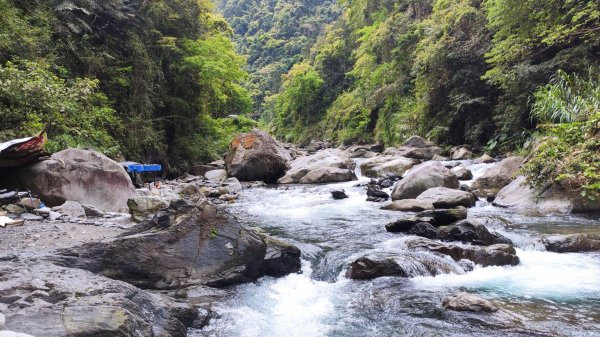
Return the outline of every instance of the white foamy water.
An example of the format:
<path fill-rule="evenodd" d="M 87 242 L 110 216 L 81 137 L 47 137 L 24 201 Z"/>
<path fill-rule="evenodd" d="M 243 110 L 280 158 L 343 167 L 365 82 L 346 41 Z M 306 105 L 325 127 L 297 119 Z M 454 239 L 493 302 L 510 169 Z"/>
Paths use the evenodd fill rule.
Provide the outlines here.
<path fill-rule="evenodd" d="M 464 287 L 475 290 L 493 293 L 503 296 L 512 296 L 558 300 L 575 300 L 600 297 L 600 259 L 598 255 L 576 254 L 563 254 L 541 251 L 529 251 L 517 250 L 521 263 L 516 267 L 477 267 L 474 271 L 460 275 L 449 274 L 432 277 L 419 277 L 411 280 L 416 289 L 435 289 Z"/>
<path fill-rule="evenodd" d="M 228 336 L 255 337 L 262 336 L 288 336 L 293 337 L 316 336 L 327 336 L 330 330 L 330 325 L 325 321 L 334 311 L 332 300 L 337 285 L 311 279 L 311 271 L 308 263 L 303 261 L 303 274 L 294 274 L 278 279 L 266 278 L 255 284 L 241 286 L 239 290 L 244 296 L 225 303 L 217 309 L 225 318 L 217 321 L 208 327 L 204 332 L 209 335 Z"/>

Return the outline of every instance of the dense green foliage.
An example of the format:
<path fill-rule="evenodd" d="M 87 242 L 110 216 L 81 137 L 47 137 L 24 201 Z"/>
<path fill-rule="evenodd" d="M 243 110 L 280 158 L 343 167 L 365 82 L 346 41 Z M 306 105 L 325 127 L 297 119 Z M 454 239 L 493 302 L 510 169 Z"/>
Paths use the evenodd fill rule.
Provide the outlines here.
<path fill-rule="evenodd" d="M 350 0 L 342 2 L 344 11 L 340 19 L 328 28 L 302 62 L 308 64 L 325 83 L 316 98 L 310 99 L 320 103 L 311 107 L 310 116 L 323 116 L 316 123 L 313 118 L 292 118 L 303 126 L 289 125 L 288 130 L 280 127 L 289 122 L 288 113 L 277 108 L 292 105 L 288 91 L 293 90 L 286 82 L 270 107 L 274 110 L 276 133 L 292 140 L 304 142 L 312 134 L 320 134 L 337 143 L 380 141 L 388 145 L 397 144 L 411 134 L 420 134 L 440 143 L 485 146 L 497 150 L 510 148 L 525 140 L 524 131 L 536 126 L 530 115 L 537 88 L 548 84 L 552 75 L 561 69 L 568 73 L 587 74 L 589 67 L 600 65 L 600 11 L 595 1 L 565 1 L 551 2 L 504 0 L 413 0 L 387 1 Z M 306 98 L 297 96 L 298 103 Z"/>
<path fill-rule="evenodd" d="M 223 146 L 232 135 L 223 133 L 223 129 L 234 131 L 232 122 L 218 119 L 233 114 L 245 114 L 251 111 L 251 97 L 242 84 L 248 75 L 242 70 L 246 60 L 237 54 L 231 40 L 232 30 L 222 17 L 216 14 L 210 0 L 167 0 L 145 1 L 114 0 L 102 1 L 74 1 L 0 0 L 0 60 L 3 82 L 0 92 L 0 116 L 3 120 L 0 136 L 4 139 L 16 136 L 28 135 L 47 124 L 51 150 L 57 150 L 69 146 L 93 147 L 111 154 L 121 153 L 130 160 L 156 161 L 184 168 L 189 163 L 212 159 L 227 147 Z"/>
<path fill-rule="evenodd" d="M 534 112 L 533 116 L 541 121 L 550 123 L 557 122 L 562 124 L 543 124 L 539 126 L 541 138 L 537 140 L 538 144 L 531 152 L 531 157 L 523 169 L 532 185 L 541 189 L 556 185 L 566 187 L 570 190 L 580 191 L 582 195 L 593 199 L 600 197 L 600 77 L 598 71 L 591 71 L 585 79 L 575 75 L 568 75 L 561 71 L 548 85 L 540 88 L 535 94 Z"/>
<path fill-rule="evenodd" d="M 248 87 L 255 101 L 255 108 L 257 112 L 263 112 L 264 104 L 268 104 L 268 97 L 277 92 L 282 83 L 282 75 L 288 72 L 294 63 L 300 62 L 302 56 L 314 43 L 318 36 L 322 33 L 324 26 L 339 17 L 340 9 L 336 0 L 263 0 L 254 1 L 248 0 L 220 0 L 219 7 L 233 28 L 240 53 L 248 56 L 248 69 L 250 76 Z"/>

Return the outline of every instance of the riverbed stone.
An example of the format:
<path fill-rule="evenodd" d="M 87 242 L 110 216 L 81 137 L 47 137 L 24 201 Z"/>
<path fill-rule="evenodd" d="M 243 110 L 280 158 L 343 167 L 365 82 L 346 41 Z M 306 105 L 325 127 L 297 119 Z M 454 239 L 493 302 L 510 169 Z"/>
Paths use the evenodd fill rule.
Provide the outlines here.
<path fill-rule="evenodd" d="M 319 183 L 336 182 L 356 180 L 354 172 L 355 164 L 344 151 L 337 149 L 327 149 L 308 156 L 301 156 L 290 163 L 290 168 L 283 177 L 278 180 L 279 184 L 310 183 Z"/>
<path fill-rule="evenodd" d="M 413 228 L 416 224 L 424 222 L 430 223 L 435 221 L 431 218 L 417 217 L 408 217 L 406 218 L 399 219 L 385 225 L 386 230 L 389 232 L 406 232 Z"/>
<path fill-rule="evenodd" d="M 280 276 L 283 271 L 294 272 L 300 269 L 300 254 L 297 248 L 288 244 L 281 244 L 276 240 L 270 240 L 265 234 L 241 225 L 232 215 L 211 205 L 198 205 L 182 200 L 168 208 L 170 222 L 166 227 L 156 228 L 156 224 L 145 223 L 133 230 L 126 236 L 85 244 L 81 246 L 60 251 L 56 258 L 62 265 L 81 268 L 88 270 L 144 288 L 161 289 L 181 288 L 201 284 L 218 287 L 254 281 L 263 275 Z"/>
<path fill-rule="evenodd" d="M 581 196 L 580 192 L 576 191 L 572 191 L 556 188 L 551 188 L 541 192 L 537 191 L 529 186 L 524 176 L 519 176 L 496 195 L 493 205 L 511 209 L 522 213 L 547 214 L 568 214 L 576 212 L 587 212 L 600 211 L 600 199 L 592 200 Z"/>
<path fill-rule="evenodd" d="M 411 227 L 406 233 L 410 234 L 431 239 L 437 239 L 439 238 L 439 234 L 437 229 L 431 224 L 427 222 L 420 222 Z"/>
<path fill-rule="evenodd" d="M 452 209 L 444 209 L 426 210 L 421 212 L 416 215 L 419 217 L 430 218 L 434 219 L 437 226 L 447 226 L 458 221 L 463 220 L 467 218 L 468 213 L 466 208 L 454 208 Z"/>
<path fill-rule="evenodd" d="M 471 170 L 463 166 L 458 166 L 451 169 L 453 173 L 457 176 L 458 180 L 469 180 L 473 179 L 473 174 Z"/>
<path fill-rule="evenodd" d="M 333 199 L 338 200 L 348 198 L 348 197 L 343 189 L 339 190 L 335 190 L 331 191 L 331 192 Z"/>
<path fill-rule="evenodd" d="M 268 134 L 258 129 L 254 129 L 248 133 L 239 135 L 230 143 L 229 151 L 225 157 L 225 162 L 227 171 L 231 177 L 235 177 L 242 181 L 257 181 L 274 182 L 283 175 L 288 167 L 291 157 L 288 151 Z"/>
<path fill-rule="evenodd" d="M 390 175 L 401 176 L 409 169 L 418 163 L 416 160 L 398 156 L 395 157 L 391 156 L 379 156 L 364 160 L 360 165 L 362 175 L 371 178 L 381 178 Z"/>
<path fill-rule="evenodd" d="M 155 215 L 159 211 L 168 207 L 169 203 L 165 200 L 157 196 L 141 196 L 129 199 L 128 204 L 129 209 L 133 219 L 138 222 L 146 220 L 151 216 Z"/>
<path fill-rule="evenodd" d="M 52 208 L 53 211 L 62 213 L 73 219 L 80 218 L 85 218 L 86 216 L 85 210 L 80 203 L 73 201 L 69 200 L 62 204 L 63 205 L 57 206 Z"/>
<path fill-rule="evenodd" d="M 547 250 L 552 252 L 565 253 L 587 252 L 594 251 L 600 251 L 600 234 L 596 233 L 591 234 L 582 234 L 560 235 L 549 235 L 544 237 L 542 241 Z"/>
<path fill-rule="evenodd" d="M 90 273 L 79 269 L 64 268 L 41 260 L 24 260 L 17 258 L 3 261 L 0 265 L 0 275 L 11 275 L 10 279 L 0 281 L 0 295 L 3 299 L 0 308 L 6 317 L 6 326 L 10 330 L 26 333 L 36 336 L 53 337 L 66 336 L 77 337 L 100 336 L 149 336 L 182 337 L 187 336 L 186 327 L 192 324 L 197 312 L 191 304 L 174 300 L 158 294 L 152 294 L 126 283 Z"/>
<path fill-rule="evenodd" d="M 433 210 L 434 208 L 433 204 L 429 201 L 420 200 L 414 199 L 400 199 L 402 200 L 397 200 L 380 208 L 386 210 L 409 212 L 418 212 L 428 210 Z"/>
<path fill-rule="evenodd" d="M 427 190 L 436 187 L 446 187 L 451 189 L 455 189 L 459 187 L 459 181 L 455 174 L 441 163 L 436 161 L 429 161 L 414 167 L 410 171 L 405 177 L 394 186 L 392 193 L 392 200 L 409 199 L 414 199 Z"/>
<path fill-rule="evenodd" d="M 482 312 L 487 312 L 489 313 L 499 311 L 498 307 L 491 302 L 475 295 L 464 292 L 460 292 L 460 293 L 447 297 L 443 300 L 442 305 L 445 309 L 457 311 Z"/>
<path fill-rule="evenodd" d="M 219 182 L 223 181 L 227 178 L 228 174 L 226 170 L 222 169 L 217 169 L 215 170 L 208 171 L 204 174 L 204 178 L 208 180 L 209 181 L 215 182 Z"/>
<path fill-rule="evenodd" d="M 468 150 L 468 149 L 464 147 L 461 147 L 452 152 L 451 157 L 452 160 L 460 160 L 471 159 L 473 156 L 472 152 Z"/>
<path fill-rule="evenodd" d="M 510 240 L 499 234 L 490 232 L 484 225 L 474 220 L 461 220 L 449 226 L 439 227 L 439 235 L 442 241 L 456 241 L 466 243 L 470 243 L 474 245 L 480 245 L 485 246 L 504 243 L 505 244 L 513 244 Z"/>
<path fill-rule="evenodd" d="M 485 247 L 466 245 L 458 245 L 450 243 L 445 243 L 433 240 L 423 237 L 410 237 L 403 243 L 410 251 L 427 251 L 449 256 L 455 261 L 459 261 L 466 259 L 485 267 L 490 266 L 518 265 L 520 261 L 516 254 L 516 250 L 510 244 L 496 244 Z"/>
<path fill-rule="evenodd" d="M 433 203 L 435 208 L 454 208 L 458 206 L 469 207 L 475 206 L 476 200 L 475 195 L 469 192 L 443 187 L 435 187 L 427 190 L 420 194 L 416 199 Z"/>
<path fill-rule="evenodd" d="M 473 183 L 472 188 L 477 191 L 478 195 L 483 196 L 487 195 L 489 193 L 497 193 L 504 187 L 512 182 L 516 173 L 523 162 L 524 158 L 517 156 L 509 157 L 503 160 L 486 170 L 483 175 L 476 179 Z"/>

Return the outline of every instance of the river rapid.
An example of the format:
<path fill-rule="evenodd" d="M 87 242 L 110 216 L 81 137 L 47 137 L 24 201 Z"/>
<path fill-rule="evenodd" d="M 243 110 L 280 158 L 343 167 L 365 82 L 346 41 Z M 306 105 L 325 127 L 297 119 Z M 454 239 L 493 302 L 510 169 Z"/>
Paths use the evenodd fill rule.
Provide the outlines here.
<path fill-rule="evenodd" d="M 359 181 L 332 184 L 265 187 L 244 190 L 238 203 L 227 207 L 243 223 L 262 228 L 273 235 L 290 241 L 302 250 L 303 266 L 301 274 L 294 274 L 278 279 L 266 277 L 254 283 L 236 286 L 230 297 L 214 306 L 216 316 L 204 330 L 190 331 L 189 336 L 513 336 L 600 336 L 600 253 L 577 253 L 559 254 L 546 251 L 540 240 L 543 234 L 600 232 L 599 215 L 540 216 L 522 215 L 479 201 L 476 207 L 469 209 L 469 217 L 483 222 L 489 229 L 510 238 L 514 243 L 521 263 L 514 267 L 478 267 L 466 273 L 456 267 L 457 273 L 415 278 L 385 277 L 367 281 L 350 280 L 344 276 L 346 266 L 355 259 L 366 254 L 393 254 L 402 251 L 403 234 L 385 232 L 384 225 L 408 213 L 380 210 L 381 203 L 367 202 L 365 188 L 359 185 L 369 181 L 358 173 Z M 494 302 L 502 309 L 495 313 L 468 313 L 445 310 L 441 305 L 443 298 L 460 291 L 467 291 Z M 465 162 L 477 179 L 489 165 Z M 329 191 L 344 188 L 349 199 L 333 200 Z"/>

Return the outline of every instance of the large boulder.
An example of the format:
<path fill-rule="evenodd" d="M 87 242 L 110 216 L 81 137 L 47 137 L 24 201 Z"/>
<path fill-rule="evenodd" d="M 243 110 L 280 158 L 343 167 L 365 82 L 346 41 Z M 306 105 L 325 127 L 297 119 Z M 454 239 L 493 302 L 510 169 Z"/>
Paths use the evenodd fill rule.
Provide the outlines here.
<path fill-rule="evenodd" d="M 404 243 L 405 247 L 412 251 L 426 251 L 448 256 L 457 262 L 466 259 L 485 267 L 489 266 L 518 265 L 520 261 L 516 254 L 516 250 L 509 244 L 497 244 L 485 247 L 472 246 L 468 245 L 459 245 L 439 242 L 423 237 L 410 237 Z"/>
<path fill-rule="evenodd" d="M 248 133 L 239 135 L 231 142 L 225 161 L 227 171 L 231 177 L 235 177 L 242 181 L 256 181 L 275 182 L 279 177 L 283 176 L 291 158 L 289 152 L 269 135 L 262 131 L 255 129 Z"/>
<path fill-rule="evenodd" d="M 262 232 L 242 226 L 233 216 L 204 202 L 196 203 L 181 199 L 171 204 L 167 212 L 163 212 L 152 221 L 144 223 L 128 235 L 104 241 L 88 243 L 81 246 L 60 251 L 56 256 L 57 263 L 70 267 L 78 267 L 88 270 L 144 288 L 163 289 L 181 288 L 201 284 L 217 287 L 253 281 L 264 275 L 276 276 L 299 271 L 301 266 L 299 249 L 293 246 L 271 238 Z"/>
<path fill-rule="evenodd" d="M 561 253 L 572 252 L 579 252 L 600 251 L 600 234 L 595 233 L 593 234 L 582 234 L 560 235 L 553 235 L 545 236 L 542 241 L 548 251 Z"/>
<path fill-rule="evenodd" d="M 306 183 L 319 183 L 348 181 L 357 179 L 354 173 L 355 164 L 349 157 L 347 153 L 338 149 L 327 149 L 308 156 L 299 157 L 290 164 L 290 168 L 283 177 L 277 181 L 281 184 Z"/>
<path fill-rule="evenodd" d="M 459 147 L 459 148 L 453 151 L 451 155 L 451 159 L 454 160 L 460 160 L 471 159 L 473 156 L 472 152 L 468 150 L 469 149 L 463 147 Z"/>
<path fill-rule="evenodd" d="M 363 176 L 374 178 L 380 178 L 392 175 L 395 176 L 401 176 L 410 168 L 417 164 L 417 161 L 404 157 L 377 156 L 363 161 L 360 165 L 360 169 Z"/>
<path fill-rule="evenodd" d="M 427 190 L 419 195 L 416 199 L 422 201 L 431 202 L 435 208 L 454 208 L 458 206 L 471 207 L 475 206 L 476 200 L 475 195 L 469 192 L 443 187 L 435 187 Z"/>
<path fill-rule="evenodd" d="M 490 193 L 496 194 L 504 187 L 512 182 L 516 173 L 523 162 L 523 157 L 514 156 L 513 157 L 509 157 L 503 160 L 486 170 L 483 175 L 476 179 L 473 183 L 472 187 L 480 196 L 484 196 Z"/>
<path fill-rule="evenodd" d="M 459 181 L 454 173 L 439 162 L 435 161 L 429 161 L 412 168 L 404 178 L 394 186 L 392 193 L 392 200 L 407 199 L 413 199 L 417 197 L 422 193 L 431 188 L 438 187 L 445 187 L 455 189 L 459 188 Z"/>
<path fill-rule="evenodd" d="M 127 211 L 127 200 L 135 195 L 134 187 L 129 176 L 121 165 L 100 153 L 88 150 L 74 149 L 67 149 L 54 154 L 48 159 L 22 168 L 12 173 L 6 181 L 23 190 L 29 190 L 34 194 L 38 195 L 47 206 L 58 206 L 69 200 L 94 206 L 103 211 Z"/>
<path fill-rule="evenodd" d="M 546 214 L 550 213 L 567 214 L 574 212 L 587 212 L 600 210 L 600 200 L 591 200 L 581 196 L 578 191 L 570 191 L 553 188 L 546 190 L 541 193 L 530 187 L 527 183 L 525 176 L 519 176 L 515 180 L 498 192 L 493 203 L 496 206 L 508 208 L 521 212 Z"/>
<path fill-rule="evenodd" d="M 459 293 L 448 297 L 443 300 L 442 305 L 445 309 L 457 311 L 482 312 L 494 312 L 498 311 L 498 307 L 491 302 L 487 300 L 481 298 L 475 295 L 463 292 Z"/>
<path fill-rule="evenodd" d="M 0 310 L 6 317 L 7 329 L 39 336 L 50 337 L 129 336 L 170 337 L 183 337 L 187 335 L 187 327 L 193 323 L 198 312 L 193 305 L 155 293 L 147 292 L 127 283 L 96 275 L 84 270 L 64 268 L 44 261 L 26 260 L 17 259 L 3 260 L 0 266 L 0 275 L 11 275 L 0 280 Z"/>
<path fill-rule="evenodd" d="M 449 226 L 441 227 L 439 229 L 439 236 L 444 241 L 457 241 L 465 243 L 470 243 L 476 245 L 481 245 L 486 246 L 496 244 L 513 244 L 510 240 L 499 234 L 490 232 L 484 225 L 476 221 L 470 220 L 461 220 Z"/>

